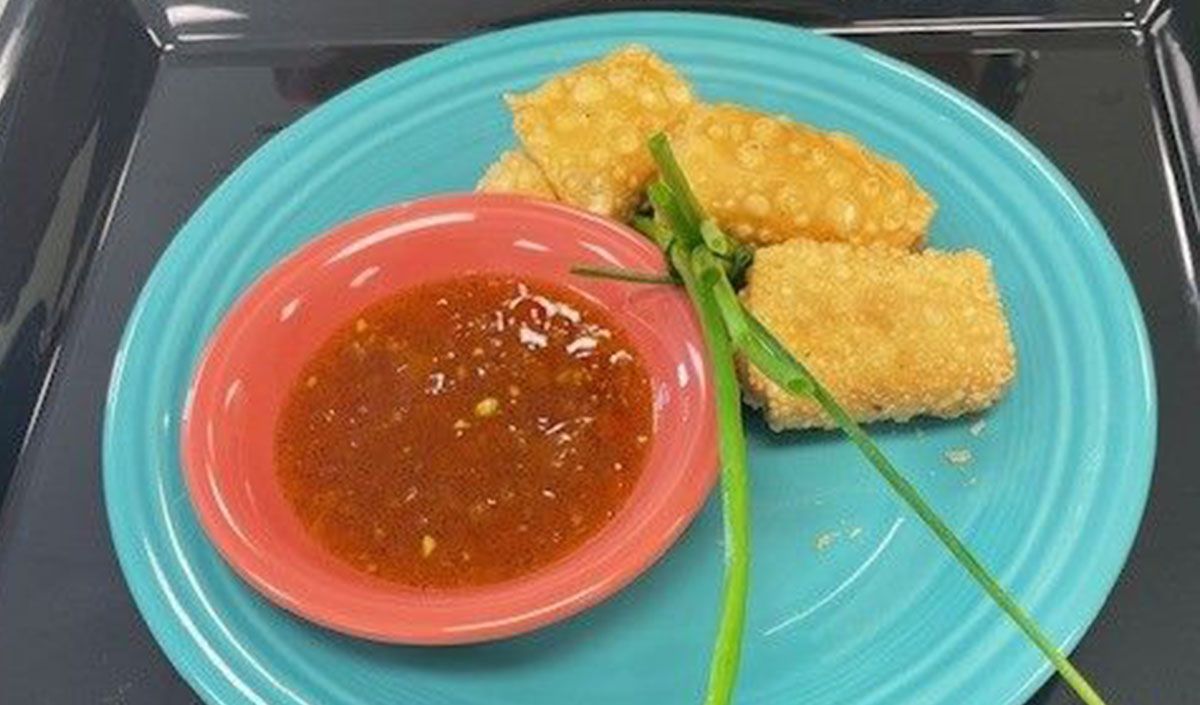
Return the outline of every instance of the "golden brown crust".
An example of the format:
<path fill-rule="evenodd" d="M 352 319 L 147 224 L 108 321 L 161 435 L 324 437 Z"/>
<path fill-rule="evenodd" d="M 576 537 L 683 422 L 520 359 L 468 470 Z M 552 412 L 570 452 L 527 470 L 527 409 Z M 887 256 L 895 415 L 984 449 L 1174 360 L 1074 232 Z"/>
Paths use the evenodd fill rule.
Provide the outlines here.
<path fill-rule="evenodd" d="M 694 98 L 689 84 L 668 64 L 645 47 L 631 45 L 555 76 L 529 93 L 505 96 L 514 116 L 514 129 L 524 149 L 541 168 L 561 200 L 608 217 L 626 220 L 637 206 L 655 169 L 645 144 L 649 137 L 680 120 Z"/>
<path fill-rule="evenodd" d="M 553 201 L 558 199 L 553 189 L 540 168 L 521 150 L 515 149 L 504 152 L 497 161 L 490 165 L 476 186 L 476 190 L 480 192 L 513 194 L 530 196 Z"/>
<path fill-rule="evenodd" d="M 888 419 L 902 422 L 918 415 L 951 417 L 986 408 L 997 400 L 1016 373 L 1015 351 L 988 260 L 975 251 L 911 253 L 882 245 L 865 247 L 799 240 L 759 249 L 742 295 L 746 304 L 828 388 L 858 422 Z M 787 395 L 755 369 L 745 374 L 749 396 L 764 407 L 767 420 L 773 429 L 832 426 L 830 421 L 813 402 Z"/>
<path fill-rule="evenodd" d="M 674 149 L 703 207 L 732 235 L 749 244 L 766 245 L 801 237 L 861 244 L 880 243 L 903 248 L 919 247 L 935 210 L 934 202 L 900 165 L 871 152 L 848 135 L 822 132 L 781 116 L 772 116 L 732 104 L 696 105 L 672 131 Z"/>

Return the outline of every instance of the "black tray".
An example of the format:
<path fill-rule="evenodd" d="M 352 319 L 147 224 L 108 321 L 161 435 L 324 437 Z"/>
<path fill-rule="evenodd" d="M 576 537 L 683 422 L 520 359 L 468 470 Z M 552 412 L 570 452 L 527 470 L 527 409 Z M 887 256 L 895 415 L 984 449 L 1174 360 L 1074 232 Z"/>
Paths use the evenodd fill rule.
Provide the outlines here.
<path fill-rule="evenodd" d="M 1116 703 L 1194 703 L 1200 682 L 1200 541 L 1200 432 L 1200 301 L 1193 263 L 1197 258 L 1197 177 L 1200 118 L 1192 70 L 1198 38 L 1192 4 L 1125 0 L 812 0 L 808 2 L 520 2 L 324 0 L 250 4 L 248 0 L 107 2 L 103 0 L 11 0 L 0 8 L 0 493 L 0 703 L 186 703 L 198 701 L 161 655 L 133 607 L 110 546 L 100 490 L 99 428 L 109 370 L 123 323 L 141 284 L 172 235 L 209 190 L 265 139 L 322 100 L 372 72 L 461 36 L 550 16 L 629 7 L 682 8 L 750 14 L 845 36 L 921 66 L 981 100 L 1044 149 L 1080 188 L 1106 225 L 1133 279 L 1148 321 L 1158 376 L 1161 414 L 1157 465 L 1148 511 L 1132 555 L 1109 602 L 1077 651 L 1078 663 Z M 1069 692 L 1055 679 L 1032 700 L 1044 705 L 1072 702 Z"/>

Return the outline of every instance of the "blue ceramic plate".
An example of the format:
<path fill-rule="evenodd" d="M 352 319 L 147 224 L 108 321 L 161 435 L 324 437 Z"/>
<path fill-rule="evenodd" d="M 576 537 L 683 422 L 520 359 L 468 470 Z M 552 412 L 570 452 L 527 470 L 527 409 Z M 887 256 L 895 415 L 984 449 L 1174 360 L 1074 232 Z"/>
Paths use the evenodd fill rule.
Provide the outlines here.
<path fill-rule="evenodd" d="M 238 293 L 281 256 L 335 223 L 378 206 L 415 196 L 471 188 L 484 166 L 513 140 L 501 92 L 529 88 L 554 72 L 630 41 L 645 42 L 686 71 L 705 99 L 733 100 L 853 134 L 907 166 L 941 204 L 930 240 L 938 248 L 975 247 L 990 255 L 1009 311 L 1021 365 L 1017 384 L 980 429 L 975 420 L 875 428 L 882 445 L 1057 640 L 1072 647 L 1096 614 L 1124 561 L 1143 508 L 1151 471 L 1156 417 L 1150 356 L 1137 300 L 1104 231 L 1074 189 L 1040 153 L 983 108 L 911 67 L 851 44 L 768 23 L 698 15 L 620 14 L 538 24 L 462 42 L 384 72 L 334 99 L 270 141 L 218 188 L 180 232 L 149 280 L 129 323 L 113 374 L 104 437 L 105 490 L 113 537 L 128 583 L 151 630 L 178 669 L 208 703 L 425 704 L 698 703 L 715 622 L 721 565 L 719 511 L 711 504 L 667 557 L 624 592 L 580 617 L 525 637 L 484 646 L 437 649 L 378 645 L 325 631 L 272 607 L 233 574 L 202 534 L 184 492 L 178 460 L 179 414 L 186 384 L 204 341 Z M 740 703 L 999 705 L 1020 703 L 1048 676 L 1049 668 L 843 441 L 831 434 L 772 435 L 752 419 L 754 566 Z M 947 449 L 970 449 L 974 461 L 961 467 L 945 462 Z"/>

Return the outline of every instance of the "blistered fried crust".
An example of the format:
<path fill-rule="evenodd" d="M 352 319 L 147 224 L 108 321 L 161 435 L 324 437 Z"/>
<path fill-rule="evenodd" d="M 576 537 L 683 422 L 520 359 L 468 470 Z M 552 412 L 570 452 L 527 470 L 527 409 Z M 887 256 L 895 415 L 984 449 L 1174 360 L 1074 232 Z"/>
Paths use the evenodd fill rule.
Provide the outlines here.
<path fill-rule="evenodd" d="M 731 104 L 696 105 L 672 132 L 674 150 L 703 207 L 732 235 L 744 242 L 763 246 L 799 237 L 862 244 L 878 243 L 901 248 L 914 248 L 921 245 L 936 206 L 903 167 L 872 152 L 847 135 L 822 132 L 784 117 L 773 116 Z"/>
<path fill-rule="evenodd" d="M 671 66 L 645 47 L 633 45 L 555 76 L 529 93 L 505 96 L 514 117 L 514 129 L 525 151 L 541 168 L 560 200 L 610 218 L 627 219 L 640 202 L 647 182 L 656 171 L 646 145 L 648 138 L 679 121 L 694 99 L 690 86 Z"/>
<path fill-rule="evenodd" d="M 1009 329 L 988 261 L 975 251 L 911 253 L 882 245 L 865 247 L 799 240 L 759 249 L 742 295 L 747 306 L 822 381 L 858 422 L 883 420 L 906 421 L 917 415 L 952 417 L 991 406 L 1015 376 L 1016 362 Z M 750 400 L 762 405 L 772 429 L 833 426 L 813 401 L 786 394 L 756 370 L 743 370 Z"/>
<path fill-rule="evenodd" d="M 510 150 L 503 153 L 498 160 L 490 165 L 477 185 L 476 190 L 480 192 L 513 194 L 530 196 L 547 200 L 557 200 L 556 194 L 540 168 L 522 150 Z"/>

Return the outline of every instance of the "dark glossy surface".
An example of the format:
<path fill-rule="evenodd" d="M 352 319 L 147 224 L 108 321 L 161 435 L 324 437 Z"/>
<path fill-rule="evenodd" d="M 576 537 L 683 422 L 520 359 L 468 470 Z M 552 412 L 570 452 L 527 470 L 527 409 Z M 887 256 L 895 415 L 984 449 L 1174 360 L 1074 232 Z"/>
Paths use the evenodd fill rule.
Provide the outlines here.
<path fill-rule="evenodd" d="M 720 0 L 606 0 L 504 0 L 496 3 L 473 0 L 445 0 L 435 3 L 379 2 L 375 0 L 340 0 L 336 10 L 325 0 L 267 3 L 248 0 L 211 0 L 202 4 L 186 0 L 132 0 L 143 18 L 163 46 L 217 51 L 272 46 L 311 46 L 316 43 L 339 44 L 443 42 L 492 28 L 509 26 L 551 17 L 589 12 L 645 9 L 723 12 L 735 7 L 739 14 L 787 22 L 865 32 L 916 25 L 948 28 L 962 23 L 961 15 L 973 16 L 972 23 L 1061 23 L 1127 20 L 1138 14 L 1147 3 L 1134 0 L 806 0 L 751 0 L 733 3 Z"/>
<path fill-rule="evenodd" d="M 600 3 L 341 3 L 157 2 L 138 0 L 137 15 L 99 0 L 12 0 L 0 13 L 0 45 L 16 47 L 0 74 L 0 475 L 16 469 L 0 521 L 0 703 L 188 703 L 196 700 L 159 653 L 132 607 L 109 544 L 99 487 L 99 425 L 112 354 L 136 292 L 174 231 L 212 187 L 269 136 L 329 95 L 373 72 L 461 34 Z M 1155 481 L 1141 534 L 1116 590 L 1077 652 L 1078 661 L 1114 703 L 1184 703 L 1200 681 L 1200 621 L 1193 600 L 1200 591 L 1200 475 L 1195 470 L 1200 438 L 1194 431 L 1200 399 L 1200 331 L 1195 275 L 1200 122 L 1191 64 L 1197 33 L 1193 9 L 1161 2 L 1139 28 L 1129 18 L 1148 9 L 1122 0 L 986 1 L 972 6 L 987 18 L 965 28 L 950 18 L 968 2 L 845 2 L 831 0 L 804 4 L 756 2 L 738 5 L 751 14 L 824 25 L 931 71 L 985 102 L 1045 150 L 1076 183 L 1109 229 L 1146 311 L 1158 372 L 1161 416 Z M 55 349 L 61 350 L 24 450 L 21 442 Z M 1040 705 L 1074 702 L 1056 680 L 1033 700 Z M 893 20 L 872 22 L 886 6 Z M 160 57 L 153 41 L 173 47 Z"/>
<path fill-rule="evenodd" d="M 132 12 L 109 4 L 29 2 L 22 0 L 9 4 L 0 19 L 0 119 L 0 495 L 6 486 L 46 374 L 52 362 L 65 319 L 118 189 L 128 151 L 153 73 L 156 55 Z"/>

